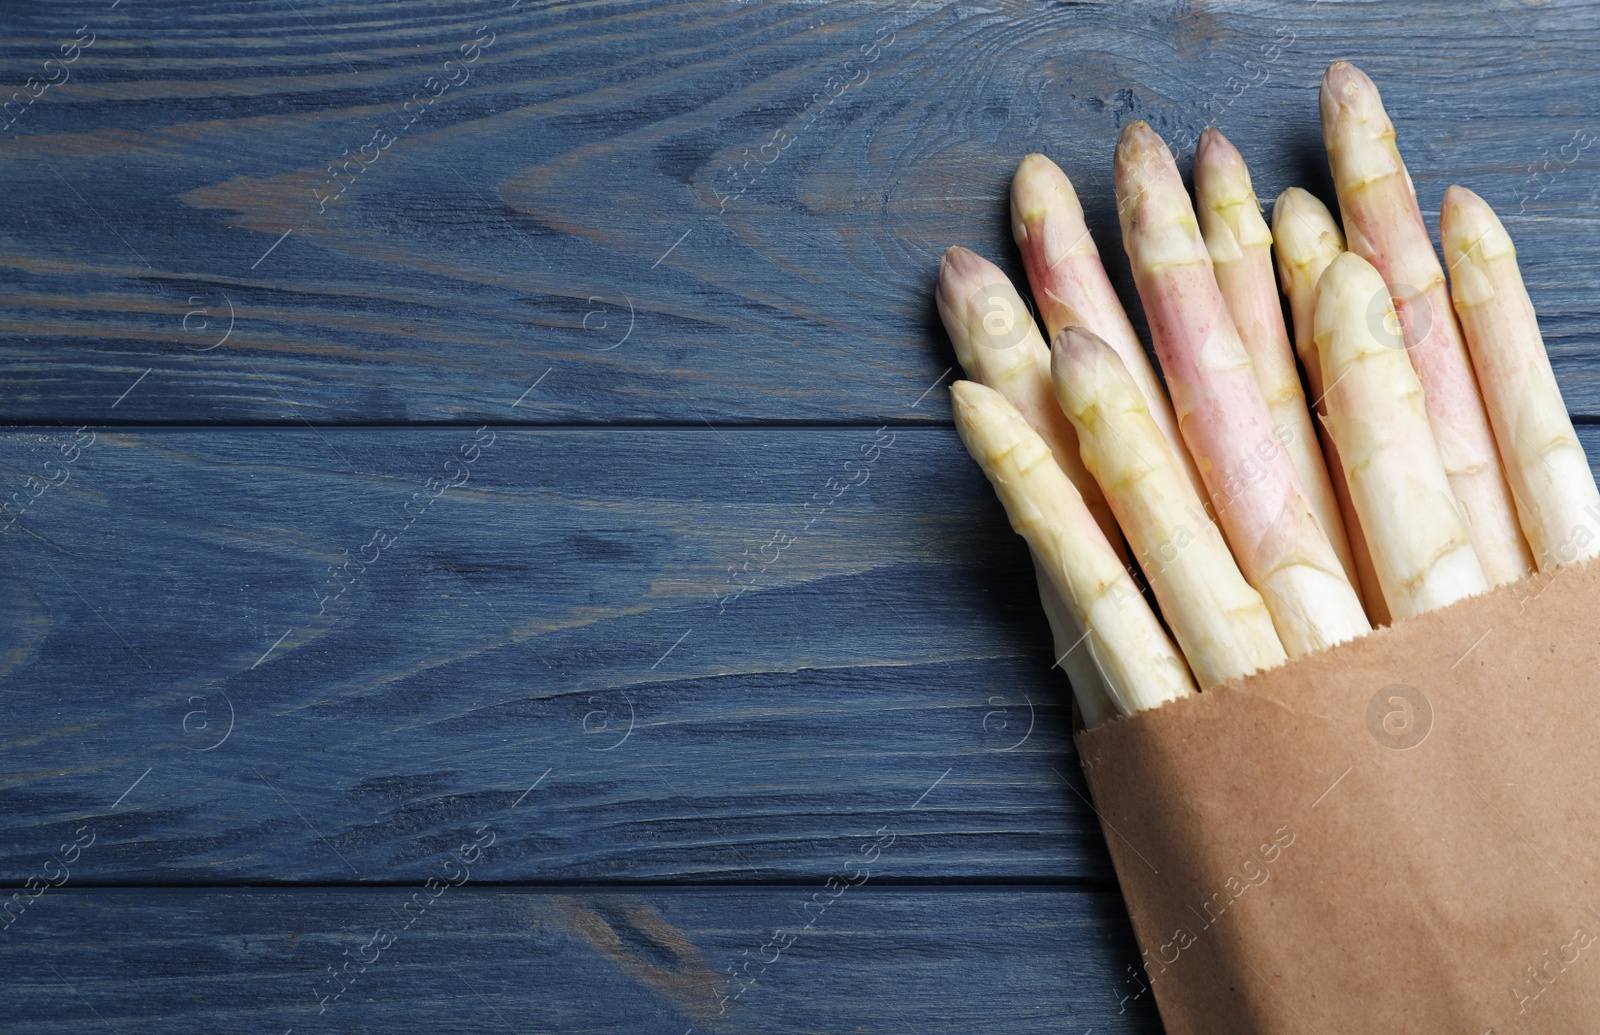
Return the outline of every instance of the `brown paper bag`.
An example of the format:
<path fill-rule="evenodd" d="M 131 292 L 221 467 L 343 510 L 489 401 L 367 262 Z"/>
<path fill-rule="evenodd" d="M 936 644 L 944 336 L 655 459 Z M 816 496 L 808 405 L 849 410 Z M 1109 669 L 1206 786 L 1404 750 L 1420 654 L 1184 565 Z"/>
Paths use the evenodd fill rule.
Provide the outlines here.
<path fill-rule="evenodd" d="M 1535 577 L 1215 690 L 1078 734 L 1078 748 L 1168 1035 L 1600 1034 L 1600 567 L 1599 563 Z"/>

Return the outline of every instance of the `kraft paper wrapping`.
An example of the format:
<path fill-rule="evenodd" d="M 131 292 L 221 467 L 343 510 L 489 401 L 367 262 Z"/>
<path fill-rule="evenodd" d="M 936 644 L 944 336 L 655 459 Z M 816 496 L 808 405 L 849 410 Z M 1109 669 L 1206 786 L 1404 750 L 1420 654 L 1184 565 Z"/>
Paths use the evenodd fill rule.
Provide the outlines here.
<path fill-rule="evenodd" d="M 1600 563 L 1542 575 L 1392 626 L 1349 644 L 1078 735 L 1080 755 L 1168 1035 L 1370 1035 L 1404 1033 L 1595 1035 L 1600 1027 Z"/>

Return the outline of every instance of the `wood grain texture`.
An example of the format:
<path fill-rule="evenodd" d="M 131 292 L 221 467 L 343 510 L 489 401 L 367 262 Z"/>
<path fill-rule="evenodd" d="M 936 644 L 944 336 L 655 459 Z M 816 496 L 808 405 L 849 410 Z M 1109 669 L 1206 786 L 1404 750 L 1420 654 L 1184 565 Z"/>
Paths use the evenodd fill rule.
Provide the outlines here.
<path fill-rule="evenodd" d="M 91 882 L 420 880 L 455 843 L 459 826 L 511 815 L 499 878 L 547 881 L 821 879 L 846 844 L 892 819 L 904 837 L 884 876 L 898 880 L 1109 880 L 1110 871 L 1070 744 L 1065 678 L 1055 671 L 1026 553 L 951 430 L 903 428 L 880 433 L 852 430 L 500 430 L 452 488 L 410 520 L 401 508 L 473 440 L 472 429 L 281 429 L 102 432 L 64 467 L 69 431 L 0 434 L 0 499 L 22 515 L 0 539 L 1 692 L 10 704 L 0 759 L 0 878 L 19 884 L 85 821 L 101 833 L 73 874 Z M 371 562 L 340 595 L 327 572 L 350 557 Z M 390 547 L 363 550 L 385 528 Z"/>
<path fill-rule="evenodd" d="M 1573 0 L 1465 10 L 1453 3 L 779 3 L 324 0 L 318 3 L 0 2 L 0 97 L 63 72 L 61 45 L 80 39 L 69 79 L 0 114 L 0 425 L 0 682 L 9 721 L 0 745 L 0 920 L 11 1020 L 22 1030 L 285 1032 L 381 1030 L 1157 1032 L 1127 968 L 1138 959 L 1082 782 L 1025 552 L 954 437 L 942 384 L 954 363 L 930 301 L 939 252 L 962 242 L 1019 274 L 1004 199 L 1017 158 L 1044 149 L 1073 175 L 1122 297 L 1134 300 L 1116 236 L 1109 161 L 1119 127 L 1140 117 L 1183 146 L 1212 120 L 1244 151 L 1264 198 L 1293 183 L 1330 197 L 1316 121 L 1316 80 L 1330 59 L 1355 59 L 1383 86 L 1429 220 L 1447 183 L 1465 182 L 1506 215 L 1571 410 L 1599 418 L 1596 8 Z M 351 990 L 318 1014 L 317 990 L 383 926 L 400 936 Z M 735 969 L 810 920 L 791 949 L 723 1014 Z M 470 880 L 414 915 L 482 831 L 496 840 Z M 888 834 L 868 881 L 817 915 L 818 892 L 858 871 L 863 844 Z"/>
<path fill-rule="evenodd" d="M 465 825 L 508 819 L 497 879 L 544 882 L 821 880 L 851 841 L 892 821 L 903 839 L 881 875 L 888 880 L 1109 881 L 1102 833 L 1085 800 L 1065 703 L 1023 548 L 951 431 L 906 428 L 829 508 L 805 507 L 872 436 L 858 431 L 500 431 L 456 489 L 447 490 L 319 616 L 329 565 L 407 520 L 400 508 L 472 431 L 255 429 L 100 434 L 0 539 L 8 735 L 0 749 L 0 879 L 20 885 L 86 822 L 100 833 L 72 872 L 80 882 L 170 884 L 197 881 L 415 881 L 434 871 Z M 0 435 L 5 486 L 24 496 L 68 435 Z M 729 600 L 727 568 L 749 552 L 755 589 Z M 1600 428 L 1579 429 L 1590 455 L 1600 455 Z"/>
<path fill-rule="evenodd" d="M 557 894 L 464 886 L 441 893 L 425 912 L 401 913 L 413 889 L 51 892 L 7 937 L 7 1021 L 35 1034 L 111 1029 L 122 1035 L 189 1030 L 222 1033 L 377 1031 L 424 1031 L 455 1035 L 492 1031 L 628 1033 L 741 1032 L 967 1032 L 1150 1035 L 1160 1032 L 1150 996 L 1126 978 L 1125 968 L 1138 959 L 1119 900 L 1107 892 L 969 889 L 908 892 L 866 885 L 840 893 L 823 911 L 803 912 L 813 887 Z M 346 962 L 348 991 L 324 1003 Z M 729 973 L 749 974 L 742 986 Z"/>
<path fill-rule="evenodd" d="M 1261 197 L 1297 183 L 1329 196 L 1316 118 L 1316 81 L 1331 58 L 1354 58 L 1381 83 L 1430 222 L 1447 183 L 1467 183 L 1507 215 L 1570 407 L 1600 416 L 1594 324 L 1600 275 L 1595 97 L 1600 10 L 1577 0 L 1465 10 L 1445 0 L 1411 4 L 967 3 L 547 4 L 350 2 L 226 5 L 0 3 L 9 37 L 0 47 L 0 78 L 20 88 L 81 25 L 96 35 L 62 82 L 23 110 L 0 146 L 8 202 L 0 219 L 0 323 L 6 374 L 0 422 L 389 421 L 948 421 L 945 401 L 907 408 L 952 362 L 930 304 L 940 250 L 964 242 L 1021 273 L 1006 232 L 1004 192 L 1017 158 L 1047 150 L 1073 175 L 1122 294 L 1132 300 L 1114 229 L 1109 160 L 1119 126 L 1140 117 L 1181 145 L 1214 120 L 1250 160 Z M 395 135 L 346 175 L 329 170 L 386 131 Z M 404 106 L 437 76 L 462 80 L 419 109 Z M 483 29 L 493 37 L 469 67 L 445 65 Z M 538 377 L 546 376 L 537 405 L 510 406 Z"/>

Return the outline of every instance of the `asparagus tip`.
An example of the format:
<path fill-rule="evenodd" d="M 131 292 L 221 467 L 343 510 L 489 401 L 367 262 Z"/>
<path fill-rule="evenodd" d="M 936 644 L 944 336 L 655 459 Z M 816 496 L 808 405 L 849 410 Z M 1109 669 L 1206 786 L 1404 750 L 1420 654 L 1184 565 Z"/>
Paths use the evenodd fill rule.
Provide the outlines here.
<path fill-rule="evenodd" d="M 1014 227 L 1019 243 L 1027 237 L 1027 225 L 1039 223 L 1051 209 L 1076 202 L 1076 196 L 1069 179 L 1056 163 L 1043 154 L 1033 153 L 1024 157 L 1018 166 L 1011 185 L 1010 200 Z"/>
<path fill-rule="evenodd" d="M 937 293 L 948 301 L 963 299 L 983 283 L 993 279 L 1000 271 L 989 261 L 970 249 L 960 246 L 951 246 L 941 256 Z"/>
<path fill-rule="evenodd" d="M 1213 126 L 1207 126 L 1202 131 L 1197 142 L 1194 161 L 1198 164 L 1202 161 L 1202 157 L 1220 149 L 1224 152 L 1232 151 L 1236 154 L 1231 144 L 1223 134 Z"/>
<path fill-rule="evenodd" d="M 1086 356 L 1094 353 L 1101 348 L 1110 349 L 1108 345 L 1097 335 L 1087 328 L 1079 326 L 1066 326 L 1057 334 L 1053 346 L 1053 352 L 1059 351 L 1066 356 Z"/>
<path fill-rule="evenodd" d="M 1003 277 L 997 267 L 979 254 L 962 246 L 952 246 L 946 250 L 941 259 L 939 274 L 939 292 L 952 298 L 963 298 L 983 283 Z"/>
<path fill-rule="evenodd" d="M 1116 351 L 1095 333 L 1084 327 L 1065 327 L 1056 337 L 1051 358 L 1052 372 L 1059 400 L 1070 416 L 1082 420 L 1093 408 L 1104 407 L 1119 411 L 1145 407 L 1138 389 Z"/>
<path fill-rule="evenodd" d="M 1279 247 L 1280 259 L 1290 266 L 1304 266 L 1319 258 L 1325 262 L 1328 257 L 1344 250 L 1344 242 L 1330 211 L 1316 196 L 1299 187 L 1289 187 L 1280 194 L 1274 204 L 1271 223 L 1273 237 Z"/>
<path fill-rule="evenodd" d="M 1135 120 L 1126 124 L 1120 134 L 1116 150 L 1116 161 L 1144 159 L 1157 156 L 1171 157 L 1165 143 L 1145 120 Z"/>
<path fill-rule="evenodd" d="M 1331 261 L 1322 277 L 1331 282 L 1345 282 L 1356 280 L 1376 286 L 1382 285 L 1382 278 L 1368 260 L 1351 251 L 1342 253 Z"/>
<path fill-rule="evenodd" d="M 1441 243 L 1447 260 L 1453 269 L 1462 259 L 1470 257 L 1475 251 L 1483 258 L 1495 257 L 1506 253 L 1514 254 L 1514 248 L 1502 223 L 1489 204 L 1472 190 L 1459 185 L 1451 185 L 1445 192 L 1440 209 L 1440 231 Z"/>
<path fill-rule="evenodd" d="M 1375 89 L 1373 82 L 1360 68 L 1345 60 L 1338 60 L 1331 63 L 1325 72 L 1322 85 L 1325 90 L 1339 96 L 1352 95 L 1370 89 Z"/>
<path fill-rule="evenodd" d="M 1270 235 L 1262 233 L 1264 226 L 1258 219 L 1241 219 L 1239 212 L 1245 206 L 1259 212 L 1248 168 L 1241 154 L 1221 132 L 1209 127 L 1202 134 L 1194 157 L 1193 176 L 1198 214 L 1208 209 L 1219 218 L 1201 226 L 1207 231 L 1207 244 L 1220 246 L 1221 241 L 1213 240 L 1224 225 L 1240 243 L 1270 243 Z"/>
<path fill-rule="evenodd" d="M 1386 283 L 1376 269 L 1365 258 L 1346 250 L 1330 262 L 1318 280 L 1316 292 L 1315 332 L 1325 380 L 1331 383 L 1338 379 L 1329 373 L 1339 371 L 1368 354 L 1387 350 L 1405 352 L 1405 346 Z M 1351 313 L 1364 313 L 1366 334 L 1337 334 L 1340 324 Z"/>
<path fill-rule="evenodd" d="M 1324 75 L 1319 96 L 1319 105 L 1324 125 L 1330 125 L 1335 118 L 1342 114 L 1364 121 L 1388 121 L 1377 86 L 1367 74 L 1349 62 L 1340 60 L 1331 64 Z"/>
<path fill-rule="evenodd" d="M 981 427 L 992 424 L 996 413 L 992 398 L 998 394 L 978 382 L 963 379 L 953 381 L 949 387 L 953 415 L 961 438 L 966 442 L 973 431 Z"/>
<path fill-rule="evenodd" d="M 1293 186 L 1283 189 L 1275 200 L 1274 207 L 1275 212 L 1281 207 L 1288 211 L 1292 211 L 1305 204 L 1307 199 L 1316 200 L 1314 195 L 1300 187 Z"/>
<path fill-rule="evenodd" d="M 1027 176 L 1042 174 L 1048 175 L 1051 170 L 1060 171 L 1055 163 L 1047 156 L 1038 152 L 1031 152 L 1023 157 L 1020 161 L 1014 179 L 1021 179 Z"/>
<path fill-rule="evenodd" d="M 972 403 L 976 396 L 977 383 L 963 379 L 959 379 L 952 382 L 949 386 L 949 392 L 958 405 L 964 408 Z"/>
<path fill-rule="evenodd" d="M 1243 178 L 1248 190 L 1249 179 L 1247 166 L 1241 154 L 1221 132 L 1212 127 L 1207 127 L 1201 134 L 1195 153 L 1194 164 L 1197 174 L 1202 168 L 1220 175 L 1224 174 Z"/>
<path fill-rule="evenodd" d="M 1170 151 L 1160 136 L 1144 120 L 1136 120 L 1123 127 L 1114 156 L 1114 177 L 1118 195 L 1119 213 L 1125 220 L 1132 215 L 1130 209 L 1149 187 L 1165 175 L 1177 176 L 1176 164 Z"/>
<path fill-rule="evenodd" d="M 973 347 L 979 344 L 991 349 L 1004 350 L 1036 333 L 1030 311 L 1004 272 L 988 259 L 964 247 L 951 247 L 944 255 L 935 292 L 936 305 L 961 365 L 972 376 L 983 379 L 971 364 L 979 361 Z"/>
<path fill-rule="evenodd" d="M 935 303 L 959 359 L 964 367 L 970 357 L 970 332 L 967 328 L 967 300 L 976 288 L 972 272 L 981 259 L 967 249 L 952 245 L 941 258 L 935 292 Z"/>

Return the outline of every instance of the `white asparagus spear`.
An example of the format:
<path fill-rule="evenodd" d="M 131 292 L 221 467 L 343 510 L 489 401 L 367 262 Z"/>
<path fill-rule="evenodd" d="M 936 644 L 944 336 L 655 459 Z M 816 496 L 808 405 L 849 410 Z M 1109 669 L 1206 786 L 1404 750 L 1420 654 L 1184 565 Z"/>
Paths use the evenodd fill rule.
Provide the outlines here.
<path fill-rule="evenodd" d="M 1067 603 L 1043 563 L 1030 546 L 1030 551 L 1041 605 L 1052 633 L 1055 662 L 1067 676 L 1085 728 L 1095 728 L 1120 713 L 1112 700 L 1094 656 L 1085 643 L 1086 631 L 1074 611 Z"/>
<path fill-rule="evenodd" d="M 1039 565 L 1086 636 L 1071 653 L 1085 651 L 1098 668 L 1111 701 L 1122 715 L 1157 706 L 1195 691 L 1194 682 L 1185 663 L 1085 507 L 1081 497 L 1050 454 L 1048 445 L 1000 393 L 974 382 L 959 381 L 951 389 L 957 431 L 993 486 L 1013 527 L 1027 541 Z M 1080 708 L 1088 725 L 1094 701 L 1086 708 L 1080 696 Z"/>
<path fill-rule="evenodd" d="M 1052 367 L 1058 399 L 1077 430 L 1084 462 L 1102 487 L 1202 690 L 1283 662 L 1286 654 L 1261 595 L 1245 581 L 1218 529 L 1209 518 L 1148 411 L 1141 392 L 1114 350 L 1091 332 L 1069 327 L 1055 340 Z"/>
<path fill-rule="evenodd" d="M 948 248 L 941 262 L 935 302 L 967 378 L 999 391 L 1024 417 L 1045 442 L 1059 466 L 1073 484 L 1119 559 L 1126 558 L 1121 534 L 1099 488 L 1080 461 L 1075 432 L 1056 403 L 1050 381 L 1048 349 L 1020 296 L 1000 269 L 967 248 Z M 1035 557 L 1036 581 L 1054 642 L 1057 662 L 1069 678 L 1086 726 L 1098 725 L 1116 711 L 1097 665 L 1088 651 L 1076 648 L 1086 633 Z"/>
<path fill-rule="evenodd" d="M 1050 375 L 1049 349 L 1026 306 L 1003 271 L 971 250 L 952 246 L 942 256 L 935 302 L 966 377 L 999 391 L 1039 433 L 1088 506 L 1114 550 L 1122 554 L 1122 536 L 1100 490 L 1079 459 L 1076 434 L 1055 401 Z"/>
<path fill-rule="evenodd" d="M 1262 216 L 1243 157 L 1220 132 L 1208 126 L 1201 134 L 1192 167 L 1199 223 L 1219 288 L 1250 359 L 1281 442 L 1294 467 L 1307 500 L 1353 586 L 1359 580 L 1335 491 L 1317 436 L 1289 340 L 1273 270 L 1272 235 Z"/>
<path fill-rule="evenodd" d="M 1184 438 L 1209 490 L 1221 525 L 1246 580 L 1263 596 L 1283 645 L 1291 657 L 1317 651 L 1371 631 L 1367 615 L 1327 536 L 1313 512 L 1273 423 L 1251 363 L 1217 286 L 1194 212 L 1169 150 L 1145 122 L 1135 120 L 1124 129 L 1116 151 L 1115 176 L 1124 242 Z"/>
<path fill-rule="evenodd" d="M 1312 397 L 1313 410 L 1319 415 L 1326 412 L 1320 363 L 1315 345 L 1314 314 L 1317 281 L 1332 259 L 1344 251 L 1344 238 L 1327 207 L 1307 190 L 1291 187 L 1280 194 L 1273 207 L 1272 222 L 1274 249 L 1283 290 L 1290 304 L 1294 342 Z M 1359 594 L 1374 625 L 1387 625 L 1392 620 L 1374 569 L 1365 535 L 1351 501 L 1344 471 L 1326 427 L 1319 419 L 1317 429 L 1356 568 Z"/>
<path fill-rule="evenodd" d="M 1314 333 L 1314 309 L 1317 281 L 1330 262 L 1345 250 L 1345 240 L 1327 207 L 1313 195 L 1301 188 L 1291 187 L 1281 193 L 1274 204 L 1271 227 L 1276 258 L 1283 291 L 1289 302 L 1295 349 L 1304 367 L 1314 404 L 1320 402 L 1323 389 Z"/>
<path fill-rule="evenodd" d="M 1439 229 L 1451 282 L 1451 294 L 1473 361 L 1524 531 L 1542 570 L 1600 555 L 1600 491 L 1562 399 L 1517 262 L 1512 241 L 1490 206 L 1469 189 L 1454 185 L 1444 193 Z"/>
<path fill-rule="evenodd" d="M 1456 502 L 1424 407 L 1422 383 L 1407 356 L 1383 278 L 1372 265 L 1351 251 L 1334 258 L 1319 280 L 1315 310 L 1315 334 L 1326 388 L 1327 424 L 1336 443 L 1388 606 L 1396 620 L 1422 613 L 1487 590 L 1488 584 Z M 1379 318 L 1371 318 L 1376 298 Z"/>
<path fill-rule="evenodd" d="M 1310 191 L 1290 186 L 1272 205 L 1272 247 L 1278 262 L 1278 276 L 1283 283 L 1283 293 L 1290 301 L 1290 320 L 1294 329 L 1294 350 L 1305 367 L 1313 404 L 1322 402 L 1322 363 L 1317 357 L 1317 335 L 1315 331 L 1315 313 L 1317 309 L 1317 283 L 1323 272 L 1344 250 L 1344 237 L 1328 208 Z"/>
<path fill-rule="evenodd" d="M 1418 207 L 1415 191 L 1395 143 L 1395 131 L 1372 80 L 1347 62 L 1335 62 L 1324 75 L 1320 98 L 1323 133 L 1350 250 L 1370 262 L 1384 277 L 1400 318 L 1407 351 L 1423 386 L 1425 407 L 1456 499 L 1460 503 L 1476 553 L 1492 586 L 1531 574 L 1533 559 L 1522 533 L 1478 385 L 1448 296 L 1444 275 Z"/>
<path fill-rule="evenodd" d="M 1068 176 L 1042 153 L 1024 156 L 1013 178 L 1010 196 L 1012 235 L 1020 252 L 1049 342 L 1068 326 L 1084 327 L 1108 343 L 1116 351 L 1140 388 L 1152 415 L 1199 496 L 1210 505 L 1206 489 L 1182 439 L 1170 401 L 1110 281 L 1084 219 L 1082 208 Z"/>

